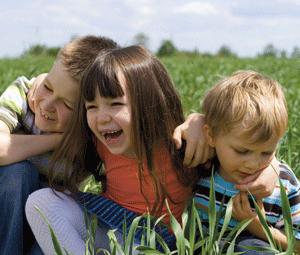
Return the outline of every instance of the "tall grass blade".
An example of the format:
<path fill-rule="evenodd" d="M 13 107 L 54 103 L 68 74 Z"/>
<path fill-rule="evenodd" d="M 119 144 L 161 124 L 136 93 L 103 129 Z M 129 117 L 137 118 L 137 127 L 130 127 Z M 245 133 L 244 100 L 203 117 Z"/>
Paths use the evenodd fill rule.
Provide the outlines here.
<path fill-rule="evenodd" d="M 49 228 L 52 240 L 55 252 L 56 252 L 56 255 L 64 255 L 63 251 L 61 247 L 61 245 L 54 232 L 50 224 L 47 219 L 44 215 L 42 211 L 36 206 L 35 207 L 35 208 L 39 213 L 48 226 L 48 228 Z"/>
<path fill-rule="evenodd" d="M 296 241 L 294 236 L 292 219 L 291 214 L 290 206 L 288 198 L 284 187 L 281 180 L 279 181 L 280 185 L 280 190 L 282 209 L 283 217 L 284 221 L 284 225 L 285 235 L 287 236 L 288 244 L 288 248 L 286 251 L 287 254 L 292 254 L 295 246 Z"/>

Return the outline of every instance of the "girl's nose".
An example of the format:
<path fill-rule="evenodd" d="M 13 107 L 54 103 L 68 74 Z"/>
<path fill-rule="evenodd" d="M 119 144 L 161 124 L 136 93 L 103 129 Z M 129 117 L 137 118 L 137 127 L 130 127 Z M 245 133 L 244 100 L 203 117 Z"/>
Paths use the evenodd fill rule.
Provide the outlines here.
<path fill-rule="evenodd" d="M 100 110 L 99 109 L 97 116 L 97 123 L 99 124 L 103 124 L 107 123 L 111 121 L 111 116 L 108 114 Z"/>

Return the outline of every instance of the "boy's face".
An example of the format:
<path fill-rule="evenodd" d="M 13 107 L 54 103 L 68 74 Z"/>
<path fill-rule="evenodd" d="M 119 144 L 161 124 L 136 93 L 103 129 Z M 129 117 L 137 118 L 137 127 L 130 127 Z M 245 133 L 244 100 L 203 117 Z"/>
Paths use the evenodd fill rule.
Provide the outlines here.
<path fill-rule="evenodd" d="M 209 128 L 205 131 L 210 145 L 215 148 L 220 164 L 220 175 L 226 180 L 235 183 L 239 183 L 245 178 L 258 172 L 263 170 L 268 167 L 274 157 L 279 139 L 278 137 L 273 137 L 267 141 L 262 143 L 252 144 L 243 137 L 242 127 L 238 127 L 233 129 L 230 133 L 213 136 Z"/>
<path fill-rule="evenodd" d="M 46 77 L 42 81 L 38 86 L 34 95 L 34 105 L 33 110 L 35 113 L 35 123 L 39 129 L 45 132 L 63 132 L 65 129 L 67 124 L 71 117 L 73 110 L 74 105 L 77 100 L 79 96 L 79 91 L 80 87 L 77 81 L 72 78 L 59 59 L 54 64 L 52 68 Z"/>

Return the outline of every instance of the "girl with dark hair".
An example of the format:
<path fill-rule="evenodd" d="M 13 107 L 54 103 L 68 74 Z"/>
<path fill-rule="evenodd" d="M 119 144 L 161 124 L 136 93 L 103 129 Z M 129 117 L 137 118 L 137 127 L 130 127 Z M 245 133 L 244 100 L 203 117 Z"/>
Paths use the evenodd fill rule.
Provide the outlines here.
<path fill-rule="evenodd" d="M 108 229 L 115 228 L 115 219 L 120 221 L 124 220 L 124 214 L 132 216 L 150 212 L 155 218 L 169 213 L 164 201 L 168 202 L 170 210 L 179 222 L 187 201 L 191 198 L 193 185 L 198 179 L 199 171 L 194 168 L 184 167 L 182 149 L 178 151 L 172 137 L 173 130 L 184 121 L 180 99 L 166 70 L 159 60 L 142 47 L 138 46 L 112 49 L 100 54 L 86 71 L 82 79 L 80 100 L 74 114 L 70 126 L 65 134 L 61 145 L 54 155 L 52 169 L 56 169 L 58 164 L 64 163 L 64 178 L 62 192 L 53 192 L 50 188 L 40 190 L 31 195 L 27 201 L 26 208 L 27 218 L 39 244 L 45 254 L 55 254 L 48 227 L 34 207 L 40 208 L 50 223 L 63 247 L 71 253 L 76 255 L 85 253 L 86 228 L 84 223 L 83 206 L 89 211 L 97 214 L 101 224 L 97 230 L 96 241 L 96 247 L 109 248 L 107 233 Z M 105 169 L 106 189 L 102 195 L 78 195 L 78 184 L 91 173 L 98 174 L 98 168 L 103 164 Z M 66 194 L 66 190 L 77 195 L 77 201 Z M 260 191 L 273 186 L 268 183 L 259 187 Z M 201 122 L 198 118 L 198 131 L 201 135 Z M 204 148 L 204 158 L 208 156 L 208 148 Z M 103 207 L 107 200 L 110 207 Z M 52 179 L 55 179 L 55 172 L 52 170 Z M 165 217 L 164 222 L 168 224 L 169 218 Z"/>
<path fill-rule="evenodd" d="M 179 97 L 165 68 L 156 58 L 145 49 L 139 46 L 132 46 L 108 51 L 99 55 L 83 77 L 81 98 L 71 126 L 60 147 L 55 153 L 53 162 L 65 162 L 64 188 L 72 192 L 76 192 L 79 183 L 102 163 L 104 163 L 106 179 L 106 190 L 102 196 L 115 202 L 124 208 L 137 214 L 149 213 L 157 217 L 168 213 L 164 200 L 167 200 L 172 213 L 179 221 L 186 204 L 192 194 L 192 186 L 196 180 L 197 170 L 183 166 L 183 157 L 181 150 L 177 150 L 172 137 L 174 129 L 184 121 L 183 113 Z M 57 196 L 49 189 L 44 189 L 30 196 L 26 206 L 27 217 L 41 247 L 46 254 L 53 254 L 53 248 L 47 228 L 34 208 L 35 204 L 43 211 L 66 249 L 75 254 L 84 254 L 85 246 L 85 229 L 82 209 L 69 197 L 64 194 Z M 108 229 L 100 228 L 98 235 L 101 247 L 107 247 L 106 233 Z M 67 213 L 72 213 L 72 223 L 67 216 L 61 220 Z M 168 223 L 167 216 L 164 222 Z M 67 221 L 69 225 L 65 229 Z M 56 202 L 63 206 L 59 207 Z M 55 179 L 55 172 L 52 177 Z"/>

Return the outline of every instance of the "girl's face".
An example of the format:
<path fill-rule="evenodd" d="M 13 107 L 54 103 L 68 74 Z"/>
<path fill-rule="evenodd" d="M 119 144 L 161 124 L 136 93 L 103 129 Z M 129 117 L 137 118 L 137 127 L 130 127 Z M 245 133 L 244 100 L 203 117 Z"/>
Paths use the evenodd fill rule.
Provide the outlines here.
<path fill-rule="evenodd" d="M 129 98 L 128 92 L 125 84 L 124 79 L 119 78 L 122 88 L 124 92 L 124 96 L 115 98 L 101 97 L 98 91 L 94 100 L 89 102 L 85 102 L 85 106 L 87 111 L 87 119 L 88 125 L 94 134 L 108 149 L 112 153 L 118 155 L 123 155 L 129 157 L 134 157 L 134 152 L 132 147 L 131 136 L 131 114 Z"/>
<path fill-rule="evenodd" d="M 206 129 L 206 133 L 210 146 L 214 147 L 220 164 L 220 175 L 226 180 L 235 183 L 239 183 L 245 178 L 258 172 L 265 170 L 270 164 L 275 154 L 279 138 L 277 137 L 271 137 L 268 141 L 261 143 L 249 143 L 249 141 L 243 137 L 242 127 L 234 128 L 230 133 L 224 134 L 220 134 L 212 137 L 210 129 Z"/>
<path fill-rule="evenodd" d="M 56 61 L 52 68 L 48 74 L 41 82 L 36 91 L 34 95 L 34 104 L 33 110 L 35 113 L 35 123 L 39 129 L 45 132 L 62 132 L 65 130 L 66 126 L 72 115 L 75 102 L 79 96 L 79 86 L 78 82 L 73 79 L 60 61 Z"/>

